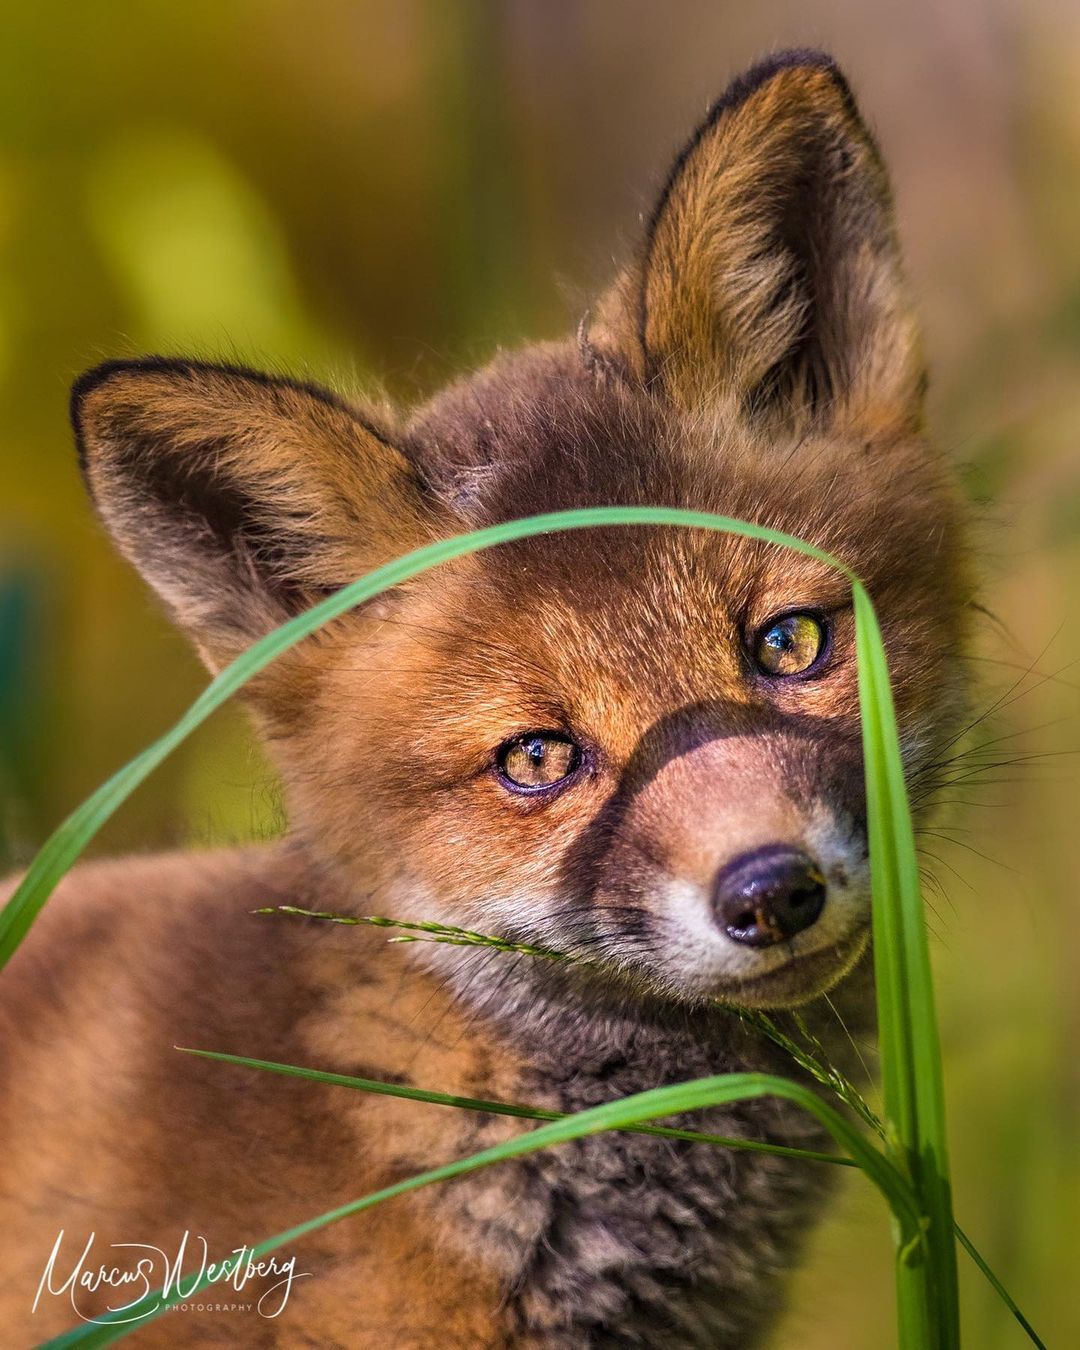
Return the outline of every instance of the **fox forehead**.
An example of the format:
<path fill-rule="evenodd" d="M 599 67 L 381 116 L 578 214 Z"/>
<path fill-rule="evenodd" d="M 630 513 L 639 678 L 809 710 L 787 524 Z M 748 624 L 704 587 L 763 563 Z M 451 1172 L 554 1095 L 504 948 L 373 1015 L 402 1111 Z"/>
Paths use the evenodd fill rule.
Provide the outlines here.
<path fill-rule="evenodd" d="M 702 416 L 689 413 L 616 373 L 598 380 L 573 343 L 540 345 L 496 360 L 487 369 L 452 385 L 412 418 L 404 444 L 460 518 L 473 527 L 544 511 L 599 505 L 663 505 L 710 511 L 787 531 L 832 552 L 871 581 L 906 570 L 913 581 L 932 552 L 949 549 L 956 510 L 951 476 L 920 434 L 906 430 L 887 437 L 834 433 L 796 423 L 756 424 L 737 405 Z M 722 594 L 732 596 L 756 580 L 822 575 L 822 565 L 793 552 L 710 536 L 698 530 L 649 530 L 646 545 L 640 530 L 593 530 L 530 540 L 490 556 L 541 556 L 556 585 L 571 571 L 601 566 L 621 571 L 629 561 L 635 585 L 650 565 L 659 582 L 673 585 L 693 574 L 699 589 L 717 581 L 717 567 L 723 571 Z M 712 559 L 708 569 L 696 565 L 705 554 Z"/>
<path fill-rule="evenodd" d="M 884 619 L 918 631 L 948 620 L 959 600 L 942 582 L 955 563 L 955 504 L 948 478 L 919 438 L 870 445 L 789 430 L 763 435 L 740 418 L 695 420 L 615 378 L 597 383 L 570 344 L 520 353 L 455 386 L 415 418 L 408 433 L 414 452 L 437 478 L 439 489 L 471 527 L 543 511 L 595 505 L 665 505 L 714 512 L 783 530 L 833 552 L 861 575 L 883 601 L 904 597 Z M 785 609 L 841 610 L 851 598 L 847 580 L 826 565 L 792 550 L 730 534 L 687 528 L 616 527 L 543 535 L 490 549 L 438 585 L 438 606 L 469 614 L 505 659 L 544 650 L 547 669 L 573 661 L 583 672 L 604 672 L 609 685 L 669 689 L 673 698 L 692 699 L 719 682 L 731 692 L 743 677 L 736 642 Z"/>
<path fill-rule="evenodd" d="M 829 727 L 834 738 L 857 735 L 858 698 L 849 587 L 842 575 L 798 553 L 731 535 L 696 529 L 631 527 L 565 532 L 499 546 L 424 575 L 382 609 L 383 622 L 360 619 L 342 650 L 327 650 L 321 676 L 326 696 L 318 726 L 352 725 L 360 737 L 394 747 L 392 776 L 412 795 L 420 784 L 452 786 L 483 768 L 495 746 L 517 734 L 540 728 L 566 730 L 593 742 L 613 768 L 630 761 L 644 740 L 666 727 L 668 740 L 739 729 L 759 734 L 786 720 Z M 919 718 L 918 702 L 940 696 L 951 614 L 943 588 L 932 589 L 918 547 L 934 508 L 926 501 L 918 511 L 888 504 L 896 467 L 878 463 L 860 487 L 858 470 L 848 467 L 839 487 L 837 464 L 850 460 L 851 448 L 826 442 L 782 466 L 791 445 L 722 437 L 720 446 L 616 387 L 580 388 L 572 352 L 544 356 L 543 380 L 536 378 L 536 358 L 506 364 L 515 379 L 455 390 L 454 406 L 417 420 L 410 434 L 423 437 L 423 461 L 441 475 L 440 491 L 456 497 L 469 525 L 545 509 L 596 503 L 667 504 L 715 511 L 775 525 L 854 557 L 883 595 L 894 593 L 879 564 L 894 568 L 897 602 L 881 609 L 899 664 L 897 689 L 902 714 Z M 828 678 L 765 690 L 751 668 L 747 649 L 758 628 L 776 614 L 809 608 L 829 615 L 836 647 Z M 872 488 L 874 518 L 888 511 L 894 530 L 870 550 L 858 521 Z"/>

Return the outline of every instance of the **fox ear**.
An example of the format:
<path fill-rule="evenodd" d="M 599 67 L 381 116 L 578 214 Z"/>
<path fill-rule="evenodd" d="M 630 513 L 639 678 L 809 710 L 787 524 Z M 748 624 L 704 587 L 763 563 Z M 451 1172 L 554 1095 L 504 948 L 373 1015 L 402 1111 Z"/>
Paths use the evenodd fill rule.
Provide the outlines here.
<path fill-rule="evenodd" d="M 748 414 L 845 425 L 863 432 L 909 428 L 920 421 L 923 376 L 916 326 L 906 298 L 886 171 L 843 77 L 827 55 L 791 51 L 759 65 L 732 84 L 679 155 L 648 223 L 641 257 L 599 307 L 595 341 L 618 355 L 640 379 L 663 387 L 675 400 L 696 410 L 717 400 L 733 400 Z"/>
<path fill-rule="evenodd" d="M 190 631 L 211 669 L 220 667 L 251 642 L 329 590 L 345 583 L 373 566 L 434 536 L 433 514 L 417 471 L 375 426 L 335 396 L 313 386 L 239 369 L 184 361 L 153 359 L 105 364 L 81 376 L 72 390 L 72 419 L 84 474 L 97 509 L 120 548 L 162 597 L 181 626 Z"/>

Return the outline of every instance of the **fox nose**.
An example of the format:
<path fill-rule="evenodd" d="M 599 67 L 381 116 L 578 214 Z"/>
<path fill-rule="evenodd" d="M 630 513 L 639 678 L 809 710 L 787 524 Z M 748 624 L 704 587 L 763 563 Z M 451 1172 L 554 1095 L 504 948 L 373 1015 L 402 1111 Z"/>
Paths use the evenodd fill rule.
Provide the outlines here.
<path fill-rule="evenodd" d="M 812 925 L 822 912 L 826 896 L 825 880 L 817 866 L 803 851 L 790 846 L 778 845 L 763 848 L 741 855 L 721 869 L 715 881 L 714 906 L 719 924 L 734 942 L 753 947 L 767 947 L 789 939 Z"/>

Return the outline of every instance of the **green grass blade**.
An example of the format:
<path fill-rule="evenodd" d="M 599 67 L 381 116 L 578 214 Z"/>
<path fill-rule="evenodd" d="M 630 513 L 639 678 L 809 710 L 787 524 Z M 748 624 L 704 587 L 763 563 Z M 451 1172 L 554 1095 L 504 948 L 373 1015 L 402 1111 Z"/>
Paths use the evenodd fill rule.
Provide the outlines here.
<path fill-rule="evenodd" d="M 414 551 L 368 573 L 254 643 L 215 678 L 172 728 L 128 763 L 80 805 L 44 843 L 14 894 L 0 913 L 0 968 L 11 957 L 54 888 L 101 828 L 133 791 L 199 726 L 250 679 L 288 649 L 350 609 L 442 563 L 489 547 L 540 534 L 601 526 L 688 526 L 735 534 L 795 550 L 816 559 L 850 577 L 845 565 L 821 549 L 780 531 L 713 514 L 672 508 L 632 507 L 599 507 L 538 515 L 443 540 Z"/>
<path fill-rule="evenodd" d="M 429 941 L 458 946 L 474 946 L 506 952 L 527 955 L 559 963 L 574 964 L 590 964 L 585 959 L 545 947 L 510 940 L 432 921 L 409 921 L 373 915 L 362 916 L 324 910 L 316 911 L 288 904 L 256 908 L 252 913 L 260 915 L 283 915 L 318 920 L 344 926 L 368 926 L 387 929 L 405 930 L 388 941 L 398 943 Z"/>
<path fill-rule="evenodd" d="M 514 1104 L 468 1098 L 247 1057 L 186 1047 L 176 1047 L 183 1052 L 207 1059 L 377 1094 L 506 1116 L 543 1121 L 569 1118 L 567 1114 Z M 722 1147 L 733 1147 L 811 1161 L 851 1167 L 857 1166 L 854 1160 L 845 1156 L 764 1143 L 760 1141 L 712 1135 L 694 1131 L 640 1125 L 627 1128 L 627 1132 L 647 1134 Z M 975 1264 L 1038 1350 L 1048 1349 L 966 1232 L 956 1223 L 956 1236 Z M 345 916 L 318 913 L 315 917 L 343 920 Z M 378 926 L 397 926 L 405 921 L 384 920 Z M 287 912 L 304 913 L 291 907 L 277 907 Z M 822 1067 L 823 1082 L 827 1071 Z"/>
<path fill-rule="evenodd" d="M 376 915 L 353 915 L 327 910 L 312 910 L 289 904 L 257 908 L 251 912 L 261 915 L 281 915 L 317 920 L 343 926 L 369 926 L 386 929 L 402 930 L 388 941 L 395 943 L 429 942 L 454 946 L 476 947 L 526 955 L 563 964 L 594 965 L 593 959 L 531 944 L 512 941 L 503 938 L 433 921 L 412 921 Z M 762 1010 L 745 1008 L 715 998 L 714 1004 L 753 1027 L 782 1048 L 816 1080 L 829 1088 L 884 1139 L 885 1133 L 882 1124 L 858 1089 L 839 1070 L 801 1045 L 781 1030 L 777 1023 Z M 800 1034 L 809 1038 L 809 1032 L 801 1018 L 797 1018 Z"/>
<path fill-rule="evenodd" d="M 1040 1350 L 1049 1350 L 1026 1317 L 962 1228 L 956 1223 L 955 1228 L 956 1237 L 984 1276 L 1012 1314 L 1032 1343 Z"/>
<path fill-rule="evenodd" d="M 959 1311 L 954 1224 L 951 1202 L 940 1047 L 916 852 L 887 663 L 876 614 L 862 585 L 853 586 L 873 893 L 873 917 L 883 1089 L 890 1142 L 903 1157 L 913 1179 L 928 1224 L 926 1266 L 901 1260 L 898 1271 L 901 1346 L 952 1350 L 959 1345 Z"/>
<path fill-rule="evenodd" d="M 797 1103 L 816 1118 L 881 1191 L 905 1233 L 917 1240 L 920 1213 L 908 1179 L 846 1120 L 808 1088 L 788 1080 L 762 1074 L 732 1074 L 706 1078 L 674 1086 L 653 1089 L 546 1124 L 473 1155 L 404 1180 L 339 1207 L 281 1233 L 253 1248 L 253 1260 L 296 1242 L 311 1233 L 399 1195 L 584 1136 L 639 1125 L 655 1119 L 740 1100 L 776 1095 Z M 48 1342 L 49 1350 L 105 1346 L 146 1325 L 176 1303 L 190 1298 L 211 1282 L 205 1279 L 164 1295 L 160 1290 L 149 1299 L 161 1298 L 153 1312 L 135 1324 L 117 1320 L 131 1311 L 105 1316 L 94 1324 L 85 1324 Z"/>
<path fill-rule="evenodd" d="M 426 940 L 509 951 L 558 962 L 588 964 L 588 960 L 550 949 L 519 943 L 509 943 L 500 938 L 431 921 L 415 922 L 379 916 L 354 916 L 331 911 L 312 911 L 287 904 L 255 910 L 260 914 L 279 914 L 309 918 L 350 926 L 371 925 L 379 928 L 412 930 L 404 940 Z M 799 1065 L 817 1081 L 831 1090 L 884 1141 L 886 1137 L 886 1127 L 853 1084 L 822 1056 L 813 1053 L 784 1033 L 773 1019 L 761 1011 L 721 1005 L 784 1049 Z M 1035 1346 L 1044 1347 L 1042 1341 L 998 1277 L 957 1223 L 953 1222 L 955 1235 Z M 411 1090 L 401 1095 L 417 1095 L 420 1100 L 445 1100 L 446 1104 L 468 1106 L 464 1099 L 443 1098 L 438 1094 L 424 1094 Z M 233 1056 L 207 1052 L 194 1052 L 231 1062 L 239 1062 L 271 1068 L 268 1062 L 246 1061 Z M 783 1150 L 789 1156 L 815 1157 L 802 1150 Z M 815 1155 L 823 1160 L 852 1162 L 833 1155 Z M 798 1017 L 801 1034 L 808 1035 L 805 1025 Z M 756 1146 L 773 1151 L 781 1146 Z M 352 1080 L 357 1087 L 367 1080 Z M 682 1137 L 690 1137 L 694 1132 L 683 1132 Z M 486 1109 L 498 1109 L 489 1102 Z"/>
<path fill-rule="evenodd" d="M 566 1119 L 569 1113 L 441 1093 L 423 1089 L 241 1056 L 186 1047 L 174 1047 L 181 1052 L 216 1061 L 374 1094 L 524 1119 L 547 1121 Z M 851 1167 L 857 1165 L 853 1159 L 840 1155 L 774 1144 L 742 1137 L 722 1136 L 681 1129 L 640 1125 L 628 1127 L 626 1132 L 643 1134 L 720 1147 L 734 1148 L 796 1159 Z"/>

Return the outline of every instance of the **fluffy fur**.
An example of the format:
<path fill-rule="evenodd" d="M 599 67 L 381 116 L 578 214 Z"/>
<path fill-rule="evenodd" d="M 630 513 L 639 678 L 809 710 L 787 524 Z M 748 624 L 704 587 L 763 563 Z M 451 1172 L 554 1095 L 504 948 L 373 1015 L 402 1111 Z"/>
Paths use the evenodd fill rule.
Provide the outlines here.
<path fill-rule="evenodd" d="M 740 538 L 675 529 L 607 529 L 532 539 L 457 561 L 332 624 L 275 663 L 244 694 L 287 787 L 292 833 L 274 847 L 88 864 L 71 874 L 0 982 L 4 1056 L 4 1326 L 35 1340 L 73 1321 L 62 1299 L 29 1310 L 54 1235 L 172 1247 L 189 1228 L 221 1254 L 386 1183 L 510 1136 L 517 1123 L 260 1075 L 175 1055 L 181 1043 L 568 1111 L 709 1072 L 794 1069 L 714 1000 L 802 1010 L 825 1038 L 870 1024 L 869 903 L 852 613 L 843 581 L 817 562 Z M 502 356 L 407 417 L 361 410 L 313 386 L 193 361 L 156 359 L 99 366 L 76 383 L 72 414 L 87 484 L 104 524 L 216 669 L 285 617 L 380 562 L 441 536 L 532 512 L 592 504 L 670 504 L 720 512 L 788 530 L 837 553 L 866 580 L 881 617 L 910 774 L 926 766 L 958 727 L 969 594 L 961 514 L 947 468 L 923 435 L 921 359 L 895 240 L 886 174 L 846 83 L 826 56 L 802 52 L 778 57 L 735 81 L 675 162 L 636 256 L 573 339 Z M 142 1333 L 143 1344 L 498 1347 L 753 1346 L 765 1335 L 828 1177 L 825 1166 L 632 1135 L 593 1138 L 397 1201 L 296 1245 L 301 1279 L 282 1315 L 174 1313 Z M 829 886 L 819 921 L 784 944 L 754 950 L 727 939 L 711 906 L 716 874 L 733 859 L 775 842 L 808 850 Z M 450 922 L 579 953 L 593 964 L 578 968 L 427 945 L 389 948 L 375 932 L 252 917 L 253 907 L 284 903 Z M 749 658 L 762 624 L 792 610 L 820 614 L 832 633 L 823 666 L 807 679 L 765 680 Z M 555 792 L 515 795 L 496 772 L 499 746 L 533 729 L 574 737 L 581 764 Z M 697 1129 L 822 1148 L 816 1127 L 791 1106 L 765 1099 L 687 1120 Z"/>

